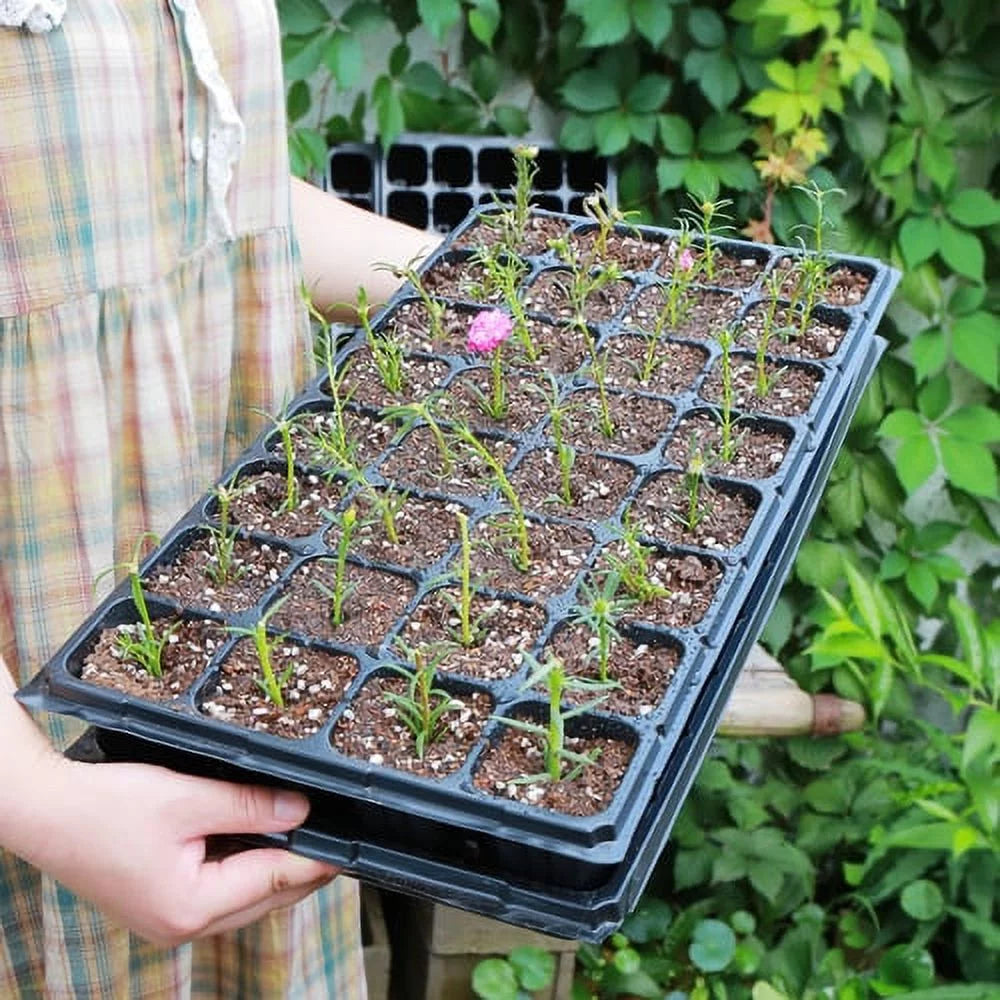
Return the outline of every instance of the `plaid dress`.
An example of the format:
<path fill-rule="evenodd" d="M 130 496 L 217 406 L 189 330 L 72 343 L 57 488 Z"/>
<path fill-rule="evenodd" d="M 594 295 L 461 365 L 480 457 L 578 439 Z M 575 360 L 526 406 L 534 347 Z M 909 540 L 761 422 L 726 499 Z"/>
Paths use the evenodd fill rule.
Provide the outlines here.
<path fill-rule="evenodd" d="M 22 682 L 30 678 L 95 605 L 94 578 L 126 557 L 141 531 L 168 529 L 248 442 L 262 421 L 253 408 L 274 412 L 309 374 L 310 350 L 290 218 L 283 87 L 277 18 L 270 0 L 69 0 L 62 24 L 41 33 L 0 26 L 0 651 Z M 114 1000 L 150 998 L 352 998 L 365 996 L 356 884 L 344 877 L 295 907 L 238 932 L 172 950 L 158 949 L 106 923 L 98 912 L 43 875 L 0 850 L 0 997 Z M 66 719 L 43 720 L 59 746 L 77 734 Z"/>

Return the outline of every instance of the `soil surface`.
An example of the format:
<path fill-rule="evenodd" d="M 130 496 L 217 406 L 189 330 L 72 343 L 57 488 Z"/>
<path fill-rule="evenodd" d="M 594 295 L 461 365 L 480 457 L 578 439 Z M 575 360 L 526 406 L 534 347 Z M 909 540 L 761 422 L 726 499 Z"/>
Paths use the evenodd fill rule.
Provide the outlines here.
<path fill-rule="evenodd" d="M 182 605 L 217 612 L 245 611 L 258 603 L 267 591 L 277 583 L 282 572 L 290 564 L 291 556 L 286 549 L 243 538 L 235 539 L 231 569 L 225 581 L 215 577 L 218 562 L 208 535 L 193 532 L 190 544 L 182 547 L 171 563 L 157 563 L 144 580 L 144 589 L 154 594 L 172 599 Z"/>
<path fill-rule="evenodd" d="M 470 605 L 470 620 L 473 642 L 468 648 L 461 644 L 460 591 L 456 585 L 432 591 L 421 600 L 409 617 L 401 635 L 408 646 L 426 645 L 444 654 L 438 665 L 438 673 L 452 673 L 488 680 L 505 679 L 521 670 L 523 653 L 538 643 L 546 622 L 546 615 L 542 607 L 521 601 L 474 592 Z"/>
<path fill-rule="evenodd" d="M 408 681 L 401 676 L 379 674 L 368 680 L 338 719 L 331 736 L 332 747 L 340 752 L 375 765 L 384 765 L 430 778 L 443 777 L 459 769 L 478 740 L 494 706 L 488 693 L 481 691 L 446 692 L 436 680 L 434 688 L 443 693 L 431 701 L 434 707 L 447 697 L 450 706 L 441 719 L 435 738 L 426 745 L 422 756 L 417 756 L 415 736 L 402 720 L 399 712 L 387 693 L 407 697 Z"/>
<path fill-rule="evenodd" d="M 598 753 L 597 763 L 587 766 L 579 776 L 571 780 L 541 780 L 528 783 L 519 783 L 518 778 L 542 774 L 545 770 L 543 751 L 538 737 L 512 727 L 504 727 L 502 734 L 483 756 L 476 769 L 474 781 L 476 787 L 489 794 L 572 815 L 584 816 L 597 814 L 608 807 L 632 757 L 633 748 L 624 742 L 606 737 L 570 736 L 566 739 L 566 748 L 576 754 Z M 566 774 L 572 765 L 564 764 Z"/>
<path fill-rule="evenodd" d="M 574 315 L 570 300 L 570 272 L 564 268 L 544 270 L 528 287 L 523 297 L 526 307 L 551 319 L 572 320 Z M 586 299 L 587 322 L 592 325 L 607 322 L 618 314 L 634 287 L 632 282 L 624 278 L 613 281 L 590 293 Z"/>
<path fill-rule="evenodd" d="M 601 355 L 606 361 L 606 384 L 610 387 L 663 395 L 674 395 L 688 389 L 701 372 L 708 358 L 708 353 L 700 348 L 649 335 L 626 334 L 609 338 L 602 347 Z M 650 377 L 643 379 L 648 366 Z"/>
<path fill-rule="evenodd" d="M 610 437 L 603 432 L 601 398 L 598 388 L 586 388 L 575 392 L 568 399 L 569 414 L 565 422 L 564 439 L 571 446 L 589 451 L 598 451 L 628 455 L 642 454 L 657 446 L 670 424 L 674 411 L 670 403 L 654 397 L 631 393 L 607 392 L 608 407 L 613 433 Z"/>
<path fill-rule="evenodd" d="M 343 696 L 357 672 L 357 661 L 350 656 L 297 645 L 293 642 L 276 642 L 272 653 L 274 674 L 280 679 L 287 674 L 282 693 L 283 707 L 276 704 L 267 697 L 258 682 L 263 675 L 253 640 L 245 639 L 237 643 L 222 664 L 216 684 L 206 692 L 200 707 L 204 713 L 214 718 L 250 729 L 290 739 L 304 739 L 318 732 Z"/>
<path fill-rule="evenodd" d="M 323 557 L 305 562 L 292 575 L 278 598 L 279 605 L 273 613 L 271 624 L 277 630 L 294 632 L 304 637 L 371 646 L 381 644 L 416 592 L 415 584 L 406 576 L 361 566 L 351 562 L 346 563 L 342 620 L 338 625 L 333 622 L 333 594 L 336 590 L 336 559 Z"/>
<path fill-rule="evenodd" d="M 817 368 L 804 365 L 765 360 L 764 370 L 766 393 L 762 396 L 758 394 L 756 359 L 750 356 L 734 353 L 731 357 L 731 382 L 735 407 L 746 412 L 789 417 L 799 416 L 807 412 L 823 378 L 822 372 Z M 717 362 L 698 390 L 702 398 L 713 403 L 720 404 L 722 400 L 721 362 Z"/>
<path fill-rule="evenodd" d="M 566 690 L 565 701 L 569 704 L 585 703 L 598 696 L 604 699 L 597 707 L 599 711 L 638 717 L 646 716 L 662 702 L 680 660 L 679 652 L 674 646 L 658 641 L 644 641 L 641 633 L 634 629 L 617 630 L 610 644 L 606 674 L 613 686 L 605 692 Z M 561 660 L 569 675 L 601 683 L 598 639 L 594 629 L 582 624 L 570 624 L 557 630 L 540 655 L 542 662 L 550 652 Z"/>
<path fill-rule="evenodd" d="M 212 658 L 228 638 L 228 634 L 220 623 L 204 620 L 173 617 L 153 621 L 156 637 L 168 636 L 161 654 L 162 676 L 153 676 L 137 663 L 123 655 L 121 639 L 135 640 L 141 637 L 142 623 L 126 623 L 101 631 L 92 651 L 84 658 L 80 675 L 82 680 L 121 691 L 127 695 L 152 701 L 163 702 L 171 701 L 186 693 L 207 667 Z"/>
<path fill-rule="evenodd" d="M 742 308 L 742 301 L 738 296 L 728 293 L 701 289 L 696 286 L 691 286 L 681 298 L 675 313 L 669 312 L 663 315 L 668 303 L 668 285 L 645 288 L 626 310 L 622 318 L 623 326 L 649 334 L 660 330 L 674 337 L 701 340 L 717 339 L 719 334 L 731 326 Z"/>
<path fill-rule="evenodd" d="M 760 499 L 748 491 L 720 483 L 713 483 L 702 477 L 690 478 L 681 473 L 665 472 L 653 477 L 642 486 L 627 513 L 641 532 L 654 538 L 674 544 L 721 550 L 734 547 L 742 541 L 755 515 Z"/>
<path fill-rule="evenodd" d="M 666 454 L 668 461 L 677 466 L 686 469 L 693 454 L 700 451 L 711 472 L 741 479 L 765 479 L 777 473 L 787 452 L 789 437 L 777 432 L 760 428 L 748 420 L 737 418 L 732 432 L 735 448 L 732 458 L 727 461 L 723 456 L 723 439 L 718 421 L 711 414 L 697 413 L 680 421 L 667 448 Z"/>
<path fill-rule="evenodd" d="M 621 504 L 635 477 L 635 469 L 628 463 L 581 451 L 573 457 L 569 480 L 570 503 L 566 502 L 562 489 L 562 473 L 558 454 L 555 448 L 539 448 L 528 452 L 510 474 L 510 480 L 524 507 L 540 513 L 562 517 L 597 521 L 611 516 Z"/>

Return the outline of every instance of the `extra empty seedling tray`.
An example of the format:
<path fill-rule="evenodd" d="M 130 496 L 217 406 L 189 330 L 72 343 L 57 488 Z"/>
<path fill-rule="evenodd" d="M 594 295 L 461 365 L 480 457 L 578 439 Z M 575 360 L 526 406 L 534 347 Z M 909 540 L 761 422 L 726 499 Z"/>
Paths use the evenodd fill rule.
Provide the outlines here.
<path fill-rule="evenodd" d="M 471 214 L 371 323 L 343 341 L 329 364 L 138 567 L 155 629 L 172 622 L 167 647 L 192 653 L 194 663 L 158 679 L 94 671 L 95 652 L 142 632 L 128 580 L 117 586 L 21 696 L 30 705 L 79 716 L 97 726 L 108 755 L 167 763 L 184 770 L 301 787 L 314 801 L 309 823 L 286 841 L 295 850 L 332 860 L 360 877 L 559 935 L 595 940 L 610 931 L 635 903 L 710 741 L 730 687 L 780 588 L 881 348 L 875 330 L 898 275 L 875 260 L 843 256 L 816 258 L 783 248 L 715 238 L 706 243 L 670 230 L 600 227 L 590 219 L 535 210 L 520 232 L 519 252 L 484 253 L 500 234 L 496 211 Z M 406 673 L 433 660 L 433 687 L 452 700 L 443 734 L 419 755 L 402 717 Z M 566 688 L 556 716 L 539 664 L 594 681 L 604 648 L 612 685 L 583 691 Z M 469 348 L 470 325 L 483 313 L 510 332 L 499 357 Z M 536 730 L 564 716 L 560 780 L 538 779 L 552 763 Z M 284 709 L 265 698 L 258 648 L 266 637 L 285 696 Z M 220 578 L 218 539 L 229 538 L 232 580 Z M 395 378 L 382 379 L 386 345 L 396 345 Z M 505 406 L 493 407 L 499 377 Z"/>

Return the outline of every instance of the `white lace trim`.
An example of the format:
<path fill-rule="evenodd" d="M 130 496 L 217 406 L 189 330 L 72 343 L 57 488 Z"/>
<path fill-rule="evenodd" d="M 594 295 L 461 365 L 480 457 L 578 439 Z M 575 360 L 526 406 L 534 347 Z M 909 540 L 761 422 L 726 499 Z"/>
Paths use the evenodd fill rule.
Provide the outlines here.
<path fill-rule="evenodd" d="M 25 28 L 34 33 L 47 32 L 60 25 L 66 11 L 66 0 L 0 0 L 0 26 L 6 27 Z"/>
<path fill-rule="evenodd" d="M 195 0 L 176 0 L 177 7 L 184 12 L 184 34 L 193 59 L 196 74 L 208 91 L 210 100 L 206 171 L 209 194 L 208 217 L 208 236 L 210 240 L 214 238 L 234 239 L 234 228 L 225 202 L 233 174 L 233 168 L 241 154 L 245 134 L 244 125 L 220 70 L 199 9 Z"/>

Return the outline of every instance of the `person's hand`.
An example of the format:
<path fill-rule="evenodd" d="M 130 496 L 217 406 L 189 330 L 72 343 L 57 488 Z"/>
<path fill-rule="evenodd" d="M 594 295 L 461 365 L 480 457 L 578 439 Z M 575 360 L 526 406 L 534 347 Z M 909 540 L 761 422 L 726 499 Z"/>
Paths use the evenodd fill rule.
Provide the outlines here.
<path fill-rule="evenodd" d="M 83 897 L 97 904 L 113 921 L 160 945 L 174 945 L 208 934 L 238 928 L 275 909 L 293 904 L 336 876 L 337 868 L 275 848 L 249 850 L 217 860 L 206 859 L 206 835 L 284 832 L 301 824 L 308 812 L 308 800 L 297 794 L 180 775 L 160 767 L 136 764 L 82 764 L 46 754 L 38 763 L 46 775 L 35 775 L 46 796 L 33 838 L 18 852 Z"/>

